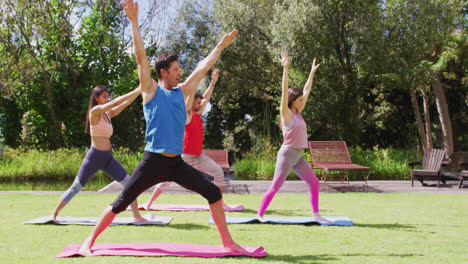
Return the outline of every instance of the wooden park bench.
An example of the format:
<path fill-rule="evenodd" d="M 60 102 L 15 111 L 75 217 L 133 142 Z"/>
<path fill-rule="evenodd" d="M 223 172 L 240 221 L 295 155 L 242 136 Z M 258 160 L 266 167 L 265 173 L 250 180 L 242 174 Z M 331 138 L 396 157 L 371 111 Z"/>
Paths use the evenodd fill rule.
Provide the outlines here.
<path fill-rule="evenodd" d="M 312 160 L 313 161 L 308 163 L 314 168 L 315 167 L 322 170 L 323 174 L 324 174 L 323 179 L 324 183 L 326 183 L 330 171 L 344 171 L 344 176 L 342 182 L 345 180 L 349 181 L 348 171 L 362 171 L 365 183 L 364 186 L 368 186 L 367 181 L 369 177 L 371 172 L 371 168 L 355 164 L 352 163 L 345 141 L 309 141 L 309 147 L 311 152 Z"/>
<path fill-rule="evenodd" d="M 228 160 L 228 152 L 227 150 L 219 149 L 205 149 L 203 150 L 204 154 L 210 158 L 224 170 L 222 171 L 226 173 L 229 175 L 230 168 Z M 223 189 L 228 189 L 229 187 L 229 179 L 224 178 L 223 183 Z"/>
<path fill-rule="evenodd" d="M 458 188 L 462 188 L 463 187 L 463 183 L 465 179 L 468 179 L 468 170 L 463 170 L 460 174 L 460 181 L 458 187 Z"/>
<path fill-rule="evenodd" d="M 429 180 L 437 180 L 437 189 L 439 186 L 441 181 L 443 181 L 441 170 L 442 163 L 445 156 L 445 151 L 441 149 L 430 149 L 424 151 L 424 155 L 422 163 L 422 169 L 412 169 L 411 176 L 411 185 L 414 186 L 414 179 L 419 180 L 424 187 L 424 180 L 428 179 Z"/>

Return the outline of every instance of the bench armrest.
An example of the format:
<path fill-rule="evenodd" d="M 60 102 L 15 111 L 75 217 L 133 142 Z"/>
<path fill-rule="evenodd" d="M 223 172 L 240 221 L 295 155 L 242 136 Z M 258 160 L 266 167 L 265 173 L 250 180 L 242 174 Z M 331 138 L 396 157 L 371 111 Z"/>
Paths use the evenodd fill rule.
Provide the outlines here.
<path fill-rule="evenodd" d="M 409 162 L 406 164 L 412 168 L 412 171 L 416 165 L 422 165 L 422 161 L 412 161 L 414 162 Z"/>

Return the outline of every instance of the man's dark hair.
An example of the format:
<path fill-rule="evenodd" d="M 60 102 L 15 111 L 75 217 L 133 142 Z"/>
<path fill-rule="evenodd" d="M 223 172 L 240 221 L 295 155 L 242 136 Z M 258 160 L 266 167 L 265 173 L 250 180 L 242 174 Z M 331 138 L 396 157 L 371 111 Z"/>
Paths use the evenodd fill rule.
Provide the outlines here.
<path fill-rule="evenodd" d="M 166 71 L 170 68 L 170 64 L 174 61 L 178 61 L 178 55 L 174 53 L 170 53 L 168 54 L 163 54 L 159 55 L 156 59 L 155 65 L 155 69 L 157 73 L 158 77 L 158 79 L 162 78 L 161 69 L 165 69 Z"/>
<path fill-rule="evenodd" d="M 198 91 L 196 91 L 194 96 L 194 100 L 199 99 L 197 98 L 203 99 L 204 98 L 202 94 Z"/>

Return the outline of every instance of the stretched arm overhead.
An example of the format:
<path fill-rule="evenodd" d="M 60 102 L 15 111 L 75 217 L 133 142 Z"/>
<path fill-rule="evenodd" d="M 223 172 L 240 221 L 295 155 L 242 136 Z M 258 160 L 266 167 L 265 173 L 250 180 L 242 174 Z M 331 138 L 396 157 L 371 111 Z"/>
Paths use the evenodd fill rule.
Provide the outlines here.
<path fill-rule="evenodd" d="M 292 113 L 288 106 L 288 90 L 289 92 L 288 83 L 288 76 L 289 60 L 286 53 L 282 51 L 281 56 L 282 57 L 281 62 L 283 66 L 282 88 L 282 94 L 280 108 L 280 117 L 283 124 L 287 124 L 291 121 L 292 115 Z"/>
<path fill-rule="evenodd" d="M 131 96 L 126 100 L 119 105 L 109 110 L 108 112 L 111 118 L 118 115 L 119 114 L 129 105 L 137 98 L 141 91 L 139 86 L 138 88 L 137 88 L 128 94 L 131 94 Z"/>
<path fill-rule="evenodd" d="M 138 3 L 133 0 L 122 0 L 121 4 L 124 9 L 126 14 L 130 21 L 132 32 L 132 36 L 136 58 L 137 62 L 138 72 L 140 82 L 141 92 L 144 97 L 147 95 L 153 95 L 157 86 L 154 86 L 151 77 L 151 73 L 149 63 L 141 36 L 138 23 Z"/>
<path fill-rule="evenodd" d="M 193 92 L 185 99 L 186 117 L 186 124 L 189 124 L 191 122 L 192 114 L 192 106 L 195 96 L 195 92 Z"/>
<path fill-rule="evenodd" d="M 192 93 L 194 93 L 198 85 L 202 79 L 205 74 L 211 69 L 218 59 L 222 51 L 231 44 L 235 37 L 238 31 L 233 29 L 233 31 L 225 35 L 207 57 L 200 62 L 195 70 L 190 75 L 185 82 L 178 85 L 183 92 L 185 99 Z"/>
<path fill-rule="evenodd" d="M 121 105 L 126 103 L 126 105 L 121 108 L 117 113 L 113 115 L 114 116 L 118 114 L 140 94 L 140 90 L 139 87 L 138 87 L 131 92 L 124 95 L 120 96 L 109 102 L 105 104 L 100 105 L 96 105 L 96 106 L 92 108 L 90 112 L 91 118 L 95 118 L 100 117 L 102 113 L 107 112 L 113 111 L 115 109 L 120 109 L 118 108 L 122 106 Z M 112 113 L 111 116 L 112 117 Z"/>
<path fill-rule="evenodd" d="M 219 76 L 219 69 L 215 69 L 212 74 L 212 76 L 210 84 L 206 91 L 204 92 L 203 96 L 204 98 L 201 103 L 201 107 L 199 111 L 197 112 L 201 115 L 204 111 L 206 107 L 206 106 L 210 99 L 212 95 L 213 90 Z"/>
<path fill-rule="evenodd" d="M 301 112 L 302 112 L 305 107 L 306 102 L 310 94 L 313 81 L 313 79 L 315 72 L 318 68 L 320 65 L 321 64 L 316 65 L 316 58 L 314 58 L 312 67 L 307 81 L 304 87 L 303 94 L 303 100 L 301 105 L 299 106 L 298 111 Z"/>

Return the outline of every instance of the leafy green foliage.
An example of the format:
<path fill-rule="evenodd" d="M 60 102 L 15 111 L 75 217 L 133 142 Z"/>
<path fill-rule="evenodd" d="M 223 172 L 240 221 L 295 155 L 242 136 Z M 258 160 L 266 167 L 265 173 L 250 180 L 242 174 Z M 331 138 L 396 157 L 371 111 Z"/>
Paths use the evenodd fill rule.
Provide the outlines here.
<path fill-rule="evenodd" d="M 468 125 L 466 117 L 468 106 L 466 96 L 467 74 L 466 3 L 459 0 L 441 1 L 381 1 L 330 1 L 207 0 L 201 1 L 182 1 L 182 7 L 161 41 L 153 35 L 146 35 L 148 28 L 142 28 L 148 55 L 152 60 L 161 52 L 175 52 L 179 54 L 183 80 L 210 51 L 224 34 L 235 28 L 240 31 L 234 43 L 223 52 L 216 66 L 222 70 L 211 101 L 212 109 L 205 117 L 205 148 L 227 148 L 232 158 L 238 159 L 263 144 L 279 144 L 283 138 L 278 126 L 278 112 L 281 83 L 281 66 L 278 59 L 280 51 L 286 50 L 291 58 L 290 86 L 302 87 L 306 82 L 314 57 L 321 64 L 315 76 L 311 94 L 303 114 L 308 126 L 309 140 L 345 140 L 350 145 L 371 148 L 375 146 L 409 149 L 417 145 L 418 134 L 408 90 L 429 86 L 434 76 L 439 76 L 446 94 L 452 123 L 456 151 L 466 150 Z M 7 145 L 47 149 L 81 147 L 89 144 L 89 136 L 83 133 L 85 116 L 91 89 L 98 84 L 107 84 L 113 97 L 126 93 L 138 85 L 135 59 L 127 52 L 132 49 L 127 21 L 118 2 L 69 0 L 63 1 L 6 1 L 0 8 L 0 53 L 6 57 L 0 63 L 0 92 L 2 96 L 0 113 L 3 140 Z M 114 130 L 113 144 L 137 151 L 144 145 L 145 124 L 139 99 L 113 120 Z M 155 28 L 164 27 L 163 13 L 154 14 L 153 7 L 139 12 L 144 21 L 155 21 Z M 435 147 L 439 147 L 442 136 L 440 120 L 432 117 Z M 437 115 L 434 96 L 429 92 L 430 115 Z M 20 139 L 19 119 L 30 126 L 23 130 L 24 142 Z M 201 90 L 210 83 L 207 79 L 200 86 Z M 157 5 L 164 6 L 166 2 L 160 0 Z"/>
<path fill-rule="evenodd" d="M 371 180 L 406 180 L 411 172 L 411 168 L 406 163 L 418 160 L 415 152 L 411 150 L 407 150 L 388 148 L 384 149 L 376 146 L 372 149 L 362 149 L 359 147 L 351 147 L 348 149 L 353 163 L 372 168 Z M 264 148 L 250 153 L 243 156 L 241 160 L 237 161 L 233 166 L 235 170 L 235 175 L 240 179 L 263 180 L 271 180 L 274 175 L 277 149 L 273 147 L 264 146 Z M 349 176 L 350 180 L 363 181 L 362 173 L 350 172 Z M 343 174 L 330 173 L 329 179 L 334 180 L 341 180 Z M 287 180 L 297 180 L 299 179 L 295 173 L 291 171 Z M 309 151 L 305 151 L 303 157 L 307 162 L 312 160 Z M 316 175 L 320 178 L 322 171 L 314 169 Z"/>

